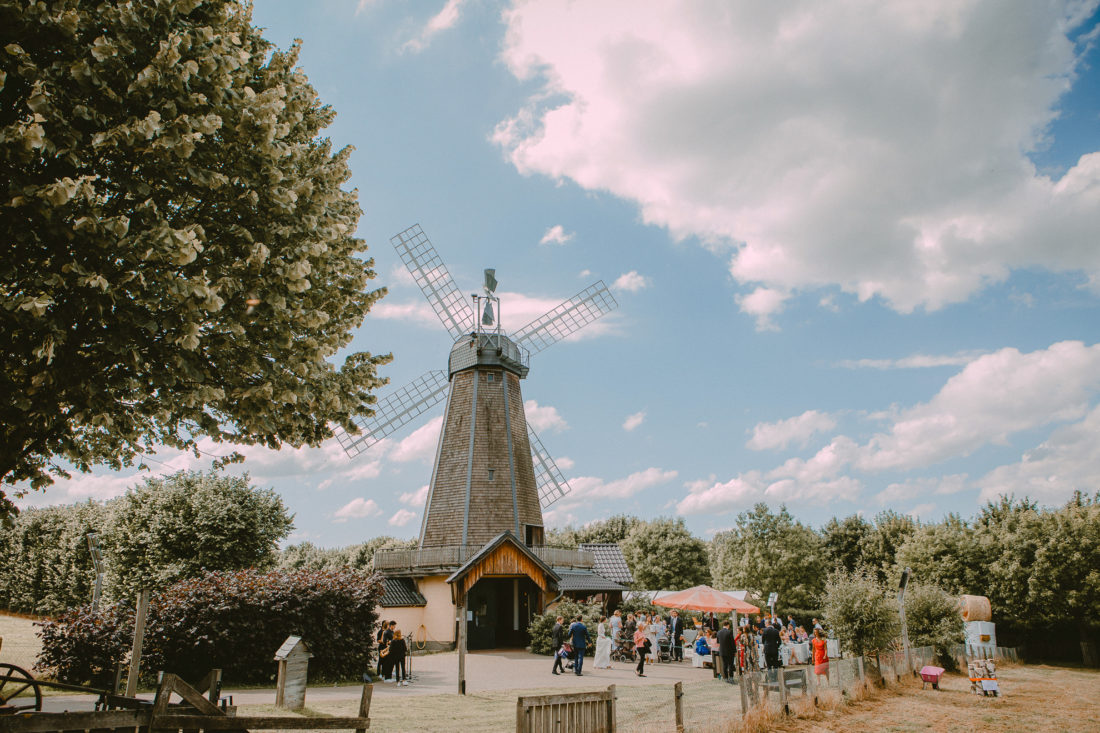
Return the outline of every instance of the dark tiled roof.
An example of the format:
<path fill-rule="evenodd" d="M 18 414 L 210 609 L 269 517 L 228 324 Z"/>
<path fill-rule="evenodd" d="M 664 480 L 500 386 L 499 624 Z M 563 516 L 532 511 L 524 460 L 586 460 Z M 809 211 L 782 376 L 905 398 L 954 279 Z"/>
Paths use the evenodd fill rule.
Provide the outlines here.
<path fill-rule="evenodd" d="M 580 591 L 604 592 L 627 590 L 623 586 L 594 572 L 586 570 L 561 568 L 554 568 L 560 577 L 558 584 L 558 589 L 563 592 Z"/>
<path fill-rule="evenodd" d="M 384 585 L 384 592 L 380 604 L 383 607 L 426 606 L 426 600 L 424 596 L 417 591 L 415 583 L 411 578 L 395 577 L 387 577 L 383 579 Z"/>
<path fill-rule="evenodd" d="M 587 543 L 580 544 L 578 549 L 593 553 L 595 557 L 594 571 L 603 577 L 623 584 L 631 584 L 634 580 L 619 545 L 615 543 Z"/>

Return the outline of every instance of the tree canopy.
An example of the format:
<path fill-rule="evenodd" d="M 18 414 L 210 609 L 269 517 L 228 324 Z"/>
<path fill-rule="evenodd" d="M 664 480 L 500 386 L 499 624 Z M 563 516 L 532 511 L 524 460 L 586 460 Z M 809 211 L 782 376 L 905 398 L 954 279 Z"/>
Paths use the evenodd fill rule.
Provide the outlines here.
<path fill-rule="evenodd" d="M 39 3 L 0 0 L 0 229 L 6 235 L 0 273 L 0 484 L 42 488 L 71 468 L 86 470 L 96 464 L 123 467 L 159 445 L 194 450 L 198 439 L 269 446 L 315 444 L 330 436 L 333 422 L 354 431 L 349 416 L 368 409 L 382 358 L 365 352 L 348 355 L 339 369 L 330 362 L 384 291 L 364 289 L 374 274 L 355 231 L 360 212 L 355 191 L 347 191 L 349 148 L 337 151 L 320 134 L 334 119 L 296 65 L 298 49 L 275 50 L 251 24 L 250 7 L 239 0 L 145 0 Z M 0 513 L 14 508 L 0 492 Z"/>
<path fill-rule="evenodd" d="M 812 529 L 794 520 L 784 505 L 774 514 L 765 503 L 758 503 L 753 508 L 738 515 L 733 529 L 715 535 L 711 548 L 711 567 L 715 582 L 724 587 L 750 590 L 756 597 L 766 598 L 770 592 L 777 592 L 781 606 L 806 609 L 816 607 L 819 594 L 824 586 L 826 569 L 821 537 Z"/>
<path fill-rule="evenodd" d="M 651 521 L 637 521 L 630 529 L 620 546 L 631 570 L 635 587 L 649 590 L 662 589 L 678 590 L 710 582 L 711 575 L 708 563 L 707 543 L 691 535 L 682 518 L 674 519 L 661 518 Z"/>

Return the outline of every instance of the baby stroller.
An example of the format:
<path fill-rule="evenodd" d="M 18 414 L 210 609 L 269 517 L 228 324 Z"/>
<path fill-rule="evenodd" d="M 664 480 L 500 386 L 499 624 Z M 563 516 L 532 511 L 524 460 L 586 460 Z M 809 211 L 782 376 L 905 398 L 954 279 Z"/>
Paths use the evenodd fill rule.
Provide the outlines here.
<path fill-rule="evenodd" d="M 664 637 L 658 640 L 657 659 L 658 662 L 671 662 L 671 642 L 668 637 Z"/>
<path fill-rule="evenodd" d="M 565 669 L 573 669 L 576 658 L 576 653 L 571 642 L 564 642 L 558 654 L 565 660 L 563 665 Z"/>
<path fill-rule="evenodd" d="M 620 632 L 617 639 L 618 643 L 616 647 L 612 649 L 611 656 L 611 660 L 617 662 L 629 662 L 633 661 L 634 651 L 634 644 L 632 639 L 626 633 Z"/>

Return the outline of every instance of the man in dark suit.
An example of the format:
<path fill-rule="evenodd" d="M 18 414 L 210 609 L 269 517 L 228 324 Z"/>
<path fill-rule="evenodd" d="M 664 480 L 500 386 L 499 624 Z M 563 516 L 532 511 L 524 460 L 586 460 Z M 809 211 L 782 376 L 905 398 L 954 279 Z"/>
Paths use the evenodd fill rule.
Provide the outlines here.
<path fill-rule="evenodd" d="M 564 671 L 560 654 L 563 641 L 563 626 L 564 616 L 558 616 L 555 624 L 552 629 L 551 638 L 552 653 L 554 656 L 554 664 L 551 672 L 556 675 Z"/>
<path fill-rule="evenodd" d="M 730 621 L 726 619 L 717 634 L 717 638 L 722 665 L 722 676 L 727 682 L 731 682 L 733 678 L 736 652 L 734 638 Z"/>
<path fill-rule="evenodd" d="M 777 625 L 768 624 L 760 634 L 762 639 L 765 662 L 770 678 L 775 674 L 773 670 L 780 667 L 780 658 L 779 651 L 781 639 L 779 630 Z"/>
<path fill-rule="evenodd" d="M 575 620 L 569 628 L 569 635 L 575 653 L 574 670 L 575 675 L 582 676 L 583 661 L 587 644 L 587 627 L 583 622 L 582 615 L 578 614 Z"/>
<path fill-rule="evenodd" d="M 682 619 L 679 616 L 678 611 L 674 609 L 671 613 L 670 621 L 668 625 L 668 631 L 672 646 L 671 654 L 674 661 L 683 661 L 683 634 L 684 628 Z"/>
<path fill-rule="evenodd" d="M 394 633 L 397 627 L 397 621 L 391 620 L 383 633 L 381 641 L 382 649 L 387 648 L 394 637 Z M 388 656 L 380 659 L 380 671 L 384 682 L 388 682 L 393 670 L 393 661 Z"/>

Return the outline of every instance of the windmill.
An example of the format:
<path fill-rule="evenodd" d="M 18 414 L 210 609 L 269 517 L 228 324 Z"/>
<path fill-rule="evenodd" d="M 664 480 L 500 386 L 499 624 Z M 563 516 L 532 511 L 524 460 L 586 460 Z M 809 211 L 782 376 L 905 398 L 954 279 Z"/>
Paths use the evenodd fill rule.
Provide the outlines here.
<path fill-rule="evenodd" d="M 359 434 L 336 433 L 346 453 L 353 457 L 416 420 L 438 404 L 447 401 L 420 533 L 419 548 L 480 546 L 508 530 L 528 546 L 543 543 L 543 510 L 571 490 L 555 463 L 526 421 L 519 381 L 528 375 L 530 355 L 540 352 L 618 307 L 603 281 L 595 283 L 510 335 L 502 331 L 494 270 L 486 270 L 482 294 L 464 298 L 431 243 L 418 224 L 392 237 L 391 242 L 453 340 L 446 370 L 429 371 L 377 403 L 372 416 L 356 418 Z"/>

